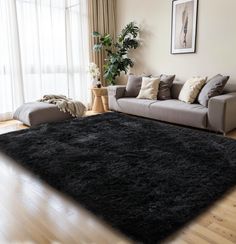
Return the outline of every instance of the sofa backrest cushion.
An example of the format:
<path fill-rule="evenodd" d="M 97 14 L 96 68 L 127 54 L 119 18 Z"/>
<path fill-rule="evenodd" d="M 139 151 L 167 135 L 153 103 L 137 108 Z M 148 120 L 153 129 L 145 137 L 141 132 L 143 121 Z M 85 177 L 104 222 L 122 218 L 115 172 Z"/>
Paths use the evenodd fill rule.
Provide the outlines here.
<path fill-rule="evenodd" d="M 211 97 L 217 96 L 223 93 L 223 90 L 226 84 L 229 79 L 229 76 L 223 76 L 219 74 L 215 76 L 208 81 L 201 91 L 198 98 L 198 102 L 202 105 L 206 107 L 208 107 L 208 102 Z"/>
<path fill-rule="evenodd" d="M 172 85 L 171 90 L 171 95 L 172 99 L 178 99 L 180 92 L 184 84 L 184 82 L 177 80 L 175 80 Z"/>
<path fill-rule="evenodd" d="M 224 94 L 229 93 L 236 92 L 236 83 L 235 82 L 233 83 L 227 82 L 226 86 L 224 88 L 223 92 Z"/>
<path fill-rule="evenodd" d="M 173 84 L 174 78 L 175 80 L 175 75 L 168 75 L 162 74 L 160 77 L 160 82 L 158 94 L 157 99 L 160 100 L 167 100 L 172 98 L 171 95 L 171 88 Z"/>

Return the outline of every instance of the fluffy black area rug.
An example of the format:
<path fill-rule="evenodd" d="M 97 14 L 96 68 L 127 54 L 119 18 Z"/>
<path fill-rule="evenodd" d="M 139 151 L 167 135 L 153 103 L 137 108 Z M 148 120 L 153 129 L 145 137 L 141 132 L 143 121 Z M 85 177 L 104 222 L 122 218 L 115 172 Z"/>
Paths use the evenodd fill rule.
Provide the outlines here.
<path fill-rule="evenodd" d="M 236 141 L 205 132 L 176 126 L 145 119 L 114 113 L 109 113 L 101 115 L 94 116 L 57 123 L 45 124 L 31 129 L 0 135 L 0 148 L 51 185 L 61 191 L 71 196 L 91 211 L 134 240 L 145 243 L 157 243 L 192 219 L 221 196 L 236 183 Z"/>

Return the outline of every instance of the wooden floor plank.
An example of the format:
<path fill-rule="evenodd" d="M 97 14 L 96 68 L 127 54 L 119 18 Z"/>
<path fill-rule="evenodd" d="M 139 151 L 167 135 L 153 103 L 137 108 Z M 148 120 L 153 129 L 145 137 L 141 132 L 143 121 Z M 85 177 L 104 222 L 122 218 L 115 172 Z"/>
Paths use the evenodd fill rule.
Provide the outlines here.
<path fill-rule="evenodd" d="M 236 243 L 236 232 L 232 230 L 226 226 L 224 226 L 221 224 L 215 223 L 213 223 L 209 225 L 208 228 L 209 229 L 214 232 L 227 239 L 228 241 L 229 239 L 232 243 Z"/>
<path fill-rule="evenodd" d="M 190 227 L 189 228 L 200 237 L 203 238 L 201 239 L 207 241 L 211 243 L 223 244 L 235 244 L 228 239 L 224 237 L 219 233 L 216 233 L 211 230 L 208 228 L 206 228 L 197 223 L 193 224 L 195 225 L 190 225 Z"/>
<path fill-rule="evenodd" d="M 217 224 L 221 226 L 225 227 L 236 233 L 236 220 L 234 221 L 230 220 L 226 217 L 221 215 L 222 214 L 217 215 L 210 212 L 208 212 L 207 215 L 205 215 L 198 219 L 198 223 L 207 228 L 211 225 L 213 224 Z"/>

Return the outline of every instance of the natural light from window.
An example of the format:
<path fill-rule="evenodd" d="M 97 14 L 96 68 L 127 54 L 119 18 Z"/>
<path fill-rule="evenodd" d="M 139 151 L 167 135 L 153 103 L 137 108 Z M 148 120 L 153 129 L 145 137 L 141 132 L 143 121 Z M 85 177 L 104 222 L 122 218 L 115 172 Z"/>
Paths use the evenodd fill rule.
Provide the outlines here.
<path fill-rule="evenodd" d="M 72 97 L 85 103 L 89 102 L 89 89 L 87 69 L 89 61 L 88 54 L 88 17 L 86 0 L 67 1 L 63 0 L 0 0 L 0 26 L 1 32 L 0 45 L 0 120 L 10 117 L 15 108 L 24 102 L 39 100 L 44 94 L 61 94 Z"/>

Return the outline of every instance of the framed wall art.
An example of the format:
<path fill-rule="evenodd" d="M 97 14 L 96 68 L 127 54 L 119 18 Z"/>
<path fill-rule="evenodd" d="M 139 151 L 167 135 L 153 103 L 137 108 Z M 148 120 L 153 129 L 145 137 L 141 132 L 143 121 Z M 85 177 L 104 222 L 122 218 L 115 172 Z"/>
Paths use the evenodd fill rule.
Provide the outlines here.
<path fill-rule="evenodd" d="M 198 0 L 172 0 L 172 17 L 171 40 L 171 54 L 196 53 L 196 50 L 197 24 L 198 12 Z"/>

